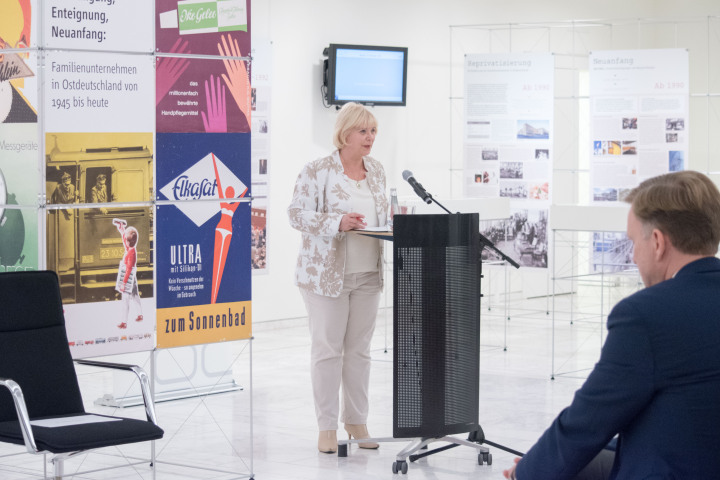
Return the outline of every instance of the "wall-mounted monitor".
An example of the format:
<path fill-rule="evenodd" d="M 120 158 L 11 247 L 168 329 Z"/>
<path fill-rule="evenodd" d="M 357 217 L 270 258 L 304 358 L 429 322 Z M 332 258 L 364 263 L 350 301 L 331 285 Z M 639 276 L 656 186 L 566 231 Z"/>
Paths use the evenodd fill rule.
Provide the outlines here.
<path fill-rule="evenodd" d="M 362 45 L 331 44 L 323 53 L 328 57 L 325 61 L 324 82 L 323 88 L 326 102 L 331 105 L 341 105 L 351 101 L 369 105 L 406 106 L 406 84 L 408 56 L 408 49 L 404 47 L 370 46 Z"/>

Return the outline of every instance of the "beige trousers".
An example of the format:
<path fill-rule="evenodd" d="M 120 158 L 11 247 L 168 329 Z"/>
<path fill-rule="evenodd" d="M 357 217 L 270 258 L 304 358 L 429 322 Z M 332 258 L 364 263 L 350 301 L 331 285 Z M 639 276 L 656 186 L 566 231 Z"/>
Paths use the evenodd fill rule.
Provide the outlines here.
<path fill-rule="evenodd" d="M 380 296 L 380 278 L 378 272 L 366 272 L 345 275 L 342 292 L 338 297 L 323 296 L 301 289 L 308 314 L 311 339 L 311 378 L 319 430 L 338 430 L 339 392 L 342 384 L 342 422 L 349 424 L 366 424 L 368 413 L 368 391 L 370 371 L 370 345 L 374 330 Z"/>

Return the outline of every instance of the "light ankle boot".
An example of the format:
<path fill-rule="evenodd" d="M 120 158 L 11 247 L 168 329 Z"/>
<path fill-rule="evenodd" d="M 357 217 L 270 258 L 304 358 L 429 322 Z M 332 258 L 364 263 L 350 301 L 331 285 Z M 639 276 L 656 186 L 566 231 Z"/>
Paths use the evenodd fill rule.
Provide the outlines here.
<path fill-rule="evenodd" d="M 354 438 L 359 440 L 364 439 L 370 438 L 367 428 L 365 424 L 345 424 L 344 427 L 349 436 L 350 439 Z M 358 444 L 359 447 L 365 449 L 375 449 L 379 448 L 379 444 L 375 442 L 364 442 Z"/>
<path fill-rule="evenodd" d="M 337 438 L 337 434 L 335 430 L 327 430 L 319 432 L 318 443 L 318 448 L 320 452 L 325 453 L 336 453 L 338 447 Z"/>

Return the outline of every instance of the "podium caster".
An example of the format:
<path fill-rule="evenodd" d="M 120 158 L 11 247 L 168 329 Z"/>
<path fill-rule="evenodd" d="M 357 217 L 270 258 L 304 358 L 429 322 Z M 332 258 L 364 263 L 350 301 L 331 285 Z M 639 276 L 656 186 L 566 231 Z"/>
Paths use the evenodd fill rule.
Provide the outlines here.
<path fill-rule="evenodd" d="M 407 474 L 408 469 L 408 465 L 406 461 L 397 461 L 392 463 L 392 472 L 396 475 L 399 471 L 403 474 Z"/>
<path fill-rule="evenodd" d="M 485 463 L 489 466 L 490 465 L 492 465 L 492 454 L 488 453 L 481 453 L 479 454 L 478 455 L 478 465 L 483 465 L 483 463 Z"/>
<path fill-rule="evenodd" d="M 338 457 L 347 457 L 347 451 L 348 445 L 346 444 L 340 444 L 339 446 L 338 444 L 338 449 L 337 453 Z"/>

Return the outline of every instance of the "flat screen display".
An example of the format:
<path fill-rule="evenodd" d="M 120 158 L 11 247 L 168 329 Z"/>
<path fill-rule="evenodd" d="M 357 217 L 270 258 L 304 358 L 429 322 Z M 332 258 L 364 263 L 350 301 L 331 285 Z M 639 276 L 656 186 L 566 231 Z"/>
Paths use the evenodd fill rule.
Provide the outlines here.
<path fill-rule="evenodd" d="M 408 49 L 403 47 L 389 47 L 331 44 L 328 50 L 328 60 L 326 81 L 326 98 L 329 104 L 340 105 L 352 101 L 368 105 L 393 105 L 402 106 L 406 105 L 406 81 Z"/>

